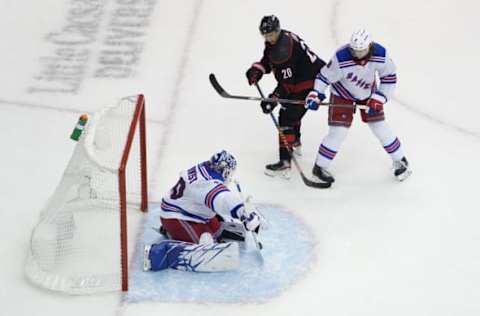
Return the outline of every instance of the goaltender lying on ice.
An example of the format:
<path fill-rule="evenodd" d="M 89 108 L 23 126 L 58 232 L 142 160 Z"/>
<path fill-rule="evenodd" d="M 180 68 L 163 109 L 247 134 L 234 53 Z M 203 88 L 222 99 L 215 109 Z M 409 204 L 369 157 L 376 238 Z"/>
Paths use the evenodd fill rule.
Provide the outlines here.
<path fill-rule="evenodd" d="M 232 192 L 228 187 L 237 164 L 235 159 L 228 151 L 222 150 L 214 155 L 208 160 L 181 172 L 179 180 L 162 199 L 160 217 L 162 226 L 160 231 L 169 239 L 144 247 L 144 271 L 155 271 L 170 268 L 187 271 L 204 272 L 226 271 L 236 269 L 239 264 L 239 242 L 245 242 L 246 233 L 257 234 L 260 228 L 265 226 L 265 221 L 259 212 L 243 199 L 238 182 L 237 187 L 238 192 Z"/>

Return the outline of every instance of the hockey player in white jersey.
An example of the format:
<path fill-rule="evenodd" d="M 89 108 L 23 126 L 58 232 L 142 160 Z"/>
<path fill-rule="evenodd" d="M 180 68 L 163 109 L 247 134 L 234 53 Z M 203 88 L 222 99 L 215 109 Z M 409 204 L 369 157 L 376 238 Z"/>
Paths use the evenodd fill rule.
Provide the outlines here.
<path fill-rule="evenodd" d="M 210 160 L 200 163 L 180 173 L 179 180 L 162 199 L 160 218 L 164 232 L 170 240 L 159 244 L 146 246 L 144 256 L 144 270 L 159 270 L 167 268 L 172 268 L 191 271 L 221 271 L 233 269 L 238 263 L 238 243 L 220 243 L 225 227 L 236 227 L 237 233 L 241 236 L 243 229 L 257 232 L 263 221 L 262 217 L 254 211 L 247 210 L 239 195 L 232 192 L 227 186 L 237 165 L 235 158 L 224 150 L 213 155 Z M 233 223 L 240 223 L 240 230 Z"/>
<path fill-rule="evenodd" d="M 373 133 L 377 137 L 384 149 L 393 161 L 394 176 L 401 181 L 408 177 L 411 172 L 399 140 L 385 121 L 384 105 L 392 95 L 397 79 L 395 65 L 384 47 L 377 43 L 372 41 L 368 32 L 362 28 L 353 32 L 349 44 L 339 48 L 326 66 L 322 68 L 316 77 L 314 88 L 306 98 L 306 108 L 317 111 L 320 102 L 326 98 L 325 93 L 326 88 L 330 85 L 330 102 L 340 104 L 361 104 L 369 106 L 368 110 L 361 109 L 361 117 L 363 122 L 367 123 Z M 336 155 L 347 134 L 353 120 L 354 108 L 330 107 L 328 119 L 329 125 L 329 132 L 320 144 L 315 164 L 312 172 L 314 177 L 322 182 L 334 182 L 334 178 L 328 170 L 329 165 Z"/>

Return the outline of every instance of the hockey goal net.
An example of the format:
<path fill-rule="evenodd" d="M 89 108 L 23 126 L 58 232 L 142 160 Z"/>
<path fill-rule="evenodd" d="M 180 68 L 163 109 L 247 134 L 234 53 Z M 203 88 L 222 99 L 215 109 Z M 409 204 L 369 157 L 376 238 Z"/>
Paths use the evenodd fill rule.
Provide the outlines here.
<path fill-rule="evenodd" d="M 26 275 L 36 284 L 50 289 L 76 294 L 87 294 L 96 292 L 121 290 L 126 291 L 128 287 L 128 261 L 127 214 L 147 210 L 147 188 L 145 110 L 145 103 L 143 95 L 121 98 L 116 105 L 104 108 L 89 120 L 75 148 L 69 163 L 57 188 L 42 210 L 38 224 L 33 229 L 26 266 Z"/>

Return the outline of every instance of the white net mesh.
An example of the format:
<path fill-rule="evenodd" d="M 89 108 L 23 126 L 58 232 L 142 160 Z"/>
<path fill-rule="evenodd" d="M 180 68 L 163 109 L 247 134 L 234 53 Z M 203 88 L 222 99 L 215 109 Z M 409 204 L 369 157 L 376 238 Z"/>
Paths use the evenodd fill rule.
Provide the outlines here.
<path fill-rule="evenodd" d="M 138 96 L 122 98 L 116 106 L 106 108 L 90 119 L 76 147 L 62 179 L 55 192 L 46 204 L 41 213 L 39 222 L 32 232 L 31 243 L 26 266 L 26 274 L 33 282 L 49 289 L 78 294 L 117 290 L 121 288 L 121 272 L 119 168 L 131 124 L 137 104 Z M 127 212 L 140 211 L 141 191 L 141 174 L 139 130 L 137 125 L 126 168 L 127 202 Z"/>

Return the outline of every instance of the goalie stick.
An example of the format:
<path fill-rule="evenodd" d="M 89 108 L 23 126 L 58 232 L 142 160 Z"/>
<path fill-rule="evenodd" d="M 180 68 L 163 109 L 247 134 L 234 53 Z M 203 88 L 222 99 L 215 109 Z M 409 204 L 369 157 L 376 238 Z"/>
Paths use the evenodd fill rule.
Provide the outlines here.
<path fill-rule="evenodd" d="M 260 240 L 259 242 L 258 233 L 259 233 L 258 228 L 256 232 L 250 231 L 250 232 L 256 247 L 256 249 L 257 257 L 260 263 L 263 263 L 263 256 L 261 252 L 262 248 L 263 250 L 263 245 Z M 238 180 L 234 179 L 234 182 L 237 190 L 241 199 L 244 203 L 244 204 L 245 205 L 250 202 L 246 200 L 244 196 L 239 183 Z M 263 217 L 263 215 L 259 214 L 259 215 Z"/>
<path fill-rule="evenodd" d="M 218 82 L 213 72 L 209 77 L 210 82 L 215 90 L 216 90 L 218 94 L 225 98 L 244 100 L 258 101 L 275 102 L 291 104 L 304 105 L 306 101 L 300 100 L 282 99 L 266 98 L 262 93 L 261 97 L 246 96 L 234 95 L 229 94 Z M 358 108 L 368 110 L 369 108 L 365 105 L 349 104 L 319 103 L 320 106 L 336 107 L 343 108 Z"/>

